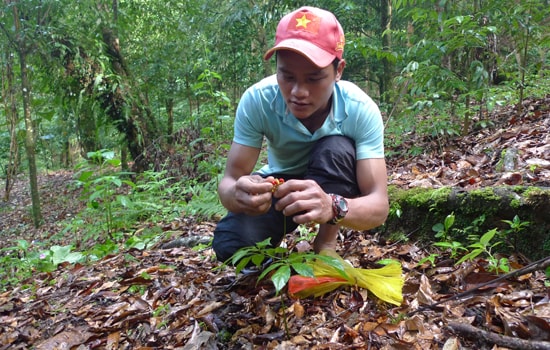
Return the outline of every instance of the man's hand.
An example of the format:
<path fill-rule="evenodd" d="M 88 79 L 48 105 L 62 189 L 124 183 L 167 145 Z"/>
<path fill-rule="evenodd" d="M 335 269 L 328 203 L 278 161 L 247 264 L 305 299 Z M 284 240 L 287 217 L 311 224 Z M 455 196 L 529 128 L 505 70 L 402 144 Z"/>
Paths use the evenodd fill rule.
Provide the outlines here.
<path fill-rule="evenodd" d="M 258 215 L 266 213 L 271 206 L 272 202 L 273 177 L 263 178 L 258 175 L 249 175 L 245 176 L 242 176 L 236 181 L 235 186 L 234 198 L 239 208 L 241 208 L 243 213 L 250 215 Z"/>
<path fill-rule="evenodd" d="M 289 216 L 295 215 L 293 219 L 294 223 L 303 224 L 313 222 L 323 224 L 333 218 L 332 199 L 314 180 L 291 180 L 279 185 L 273 195 L 280 200 L 275 205 L 276 210 L 282 211 L 284 215 Z"/>

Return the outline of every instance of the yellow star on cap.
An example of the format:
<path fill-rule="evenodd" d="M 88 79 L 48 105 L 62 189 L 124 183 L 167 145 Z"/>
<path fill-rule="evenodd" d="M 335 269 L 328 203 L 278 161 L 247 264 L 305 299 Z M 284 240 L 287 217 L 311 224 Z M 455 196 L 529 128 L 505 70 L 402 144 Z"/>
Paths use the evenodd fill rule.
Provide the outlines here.
<path fill-rule="evenodd" d="M 297 24 L 296 23 L 296 28 L 301 27 L 303 27 L 307 29 L 307 24 L 311 22 L 311 20 L 307 19 L 306 15 L 305 14 L 300 18 L 296 18 Z"/>

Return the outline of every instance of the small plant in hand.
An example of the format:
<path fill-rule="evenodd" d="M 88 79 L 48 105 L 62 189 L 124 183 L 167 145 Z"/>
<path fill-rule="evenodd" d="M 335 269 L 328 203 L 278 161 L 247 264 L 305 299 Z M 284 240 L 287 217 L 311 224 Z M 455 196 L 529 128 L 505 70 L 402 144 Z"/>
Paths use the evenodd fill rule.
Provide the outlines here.
<path fill-rule="evenodd" d="M 278 178 L 280 179 L 276 179 L 271 182 L 273 186 L 272 191 L 272 193 L 274 193 L 280 185 L 284 183 L 284 179 L 282 178 Z"/>

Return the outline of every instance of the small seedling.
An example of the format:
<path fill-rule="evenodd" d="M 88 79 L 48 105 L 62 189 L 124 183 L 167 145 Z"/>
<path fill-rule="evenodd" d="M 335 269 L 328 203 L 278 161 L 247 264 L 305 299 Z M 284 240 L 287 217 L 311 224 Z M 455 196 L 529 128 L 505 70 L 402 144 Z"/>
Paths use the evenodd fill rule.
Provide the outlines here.
<path fill-rule="evenodd" d="M 502 243 L 502 241 L 498 241 L 493 243 L 491 241 L 497 233 L 499 231 L 495 228 L 486 232 L 486 233 L 479 238 L 479 240 L 467 246 L 474 249 L 462 257 L 457 263 L 457 265 L 467 260 L 471 261 L 475 259 L 478 255 L 484 254 L 487 256 L 488 266 L 489 270 L 496 272 L 502 271 L 507 272 L 509 271 L 509 264 L 508 259 L 504 258 L 500 258 L 500 259 L 493 254 L 492 251 L 495 247 Z"/>

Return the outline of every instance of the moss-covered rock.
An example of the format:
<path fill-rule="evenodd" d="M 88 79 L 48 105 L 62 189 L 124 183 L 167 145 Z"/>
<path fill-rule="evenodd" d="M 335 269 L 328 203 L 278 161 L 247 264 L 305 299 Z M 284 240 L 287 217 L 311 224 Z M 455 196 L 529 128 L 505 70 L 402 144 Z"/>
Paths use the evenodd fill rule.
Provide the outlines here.
<path fill-rule="evenodd" d="M 389 189 L 390 203 L 392 210 L 384 228 L 384 234 L 388 237 L 408 236 L 412 239 L 435 242 L 441 239 L 434 237 L 435 232 L 431 229 L 435 224 L 444 222 L 446 216 L 454 213 L 455 221 L 451 231 L 452 239 L 468 245 L 468 235 L 481 235 L 491 229 L 497 228 L 506 242 L 498 247 L 503 251 L 510 251 L 515 250 L 532 259 L 538 259 L 550 255 L 550 189 L 537 187 L 504 186 L 470 190 L 459 188 L 444 187 L 436 189 L 416 188 L 406 190 L 391 186 Z M 516 215 L 521 222 L 530 223 L 515 233 L 506 221 L 513 221 Z"/>

